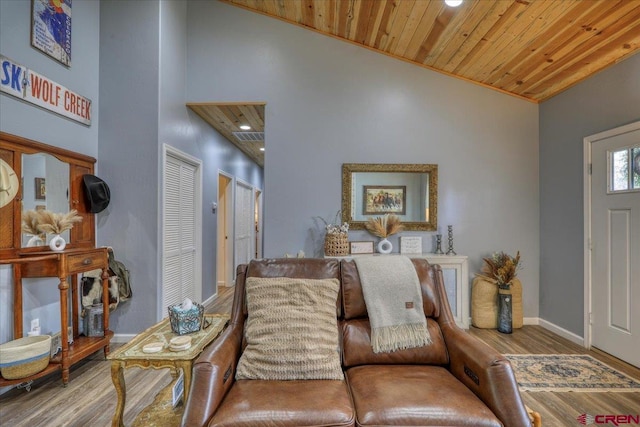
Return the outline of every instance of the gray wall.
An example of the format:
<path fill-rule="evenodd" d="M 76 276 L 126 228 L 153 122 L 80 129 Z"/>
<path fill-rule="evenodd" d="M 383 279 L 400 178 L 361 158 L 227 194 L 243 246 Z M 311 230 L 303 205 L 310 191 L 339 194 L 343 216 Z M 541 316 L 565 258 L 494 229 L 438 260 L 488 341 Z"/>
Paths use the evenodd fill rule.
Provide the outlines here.
<path fill-rule="evenodd" d="M 97 172 L 112 188 L 112 205 L 98 216 L 98 244 L 112 245 L 133 273 L 134 300 L 115 313 L 112 324 L 117 333 L 134 333 L 156 321 L 159 274 L 160 149 L 165 142 L 204 160 L 203 243 L 204 298 L 215 294 L 215 219 L 207 204 L 217 199 L 217 174 L 220 169 L 265 189 L 265 256 L 278 256 L 304 249 L 307 254 L 320 254 L 321 234 L 314 215 L 331 219 L 340 206 L 340 168 L 343 163 L 437 163 L 439 167 L 439 224 L 443 231 L 448 224 L 454 224 L 456 252 L 470 256 L 470 272 L 478 271 L 482 258 L 497 250 L 522 251 L 526 317 L 539 316 L 580 336 L 582 329 L 583 274 L 582 245 L 582 137 L 631 122 L 640 118 L 640 56 L 635 56 L 549 100 L 539 106 L 435 73 L 274 20 L 217 2 L 75 2 L 73 10 L 73 64 L 68 69 L 29 46 L 29 1 L 0 1 L 0 52 L 93 100 L 93 126 L 86 127 L 5 95 L 0 95 L 0 130 L 98 157 Z M 265 101 L 267 144 L 265 178 L 255 165 L 183 105 L 189 101 Z M 11 270 L 3 266 L 0 270 L 0 341 L 9 340 L 11 329 Z M 28 300 L 25 322 L 51 309 L 55 321 L 57 291 L 53 289 Z M 374 240 L 365 232 L 352 232 L 352 240 Z M 424 251 L 432 250 L 432 233 L 425 233 Z M 540 281 L 540 310 L 538 314 L 538 285 Z"/>
<path fill-rule="evenodd" d="M 121 305 L 111 318 L 111 328 L 118 334 L 134 334 L 156 322 L 159 315 L 158 302 L 160 283 L 160 210 L 161 154 L 162 144 L 167 143 L 203 160 L 204 168 L 203 237 L 203 299 L 215 295 L 215 216 L 211 214 L 210 203 L 217 200 L 217 174 L 219 169 L 263 189 L 263 171 L 230 143 L 185 107 L 186 45 L 186 1 L 140 2 L 103 1 L 75 2 L 73 6 L 72 66 L 67 68 L 31 47 L 29 41 L 30 1 L 0 1 L 0 53 L 93 100 L 92 126 L 87 127 L 5 95 L 0 95 L 0 130 L 99 158 L 95 172 L 109 184 L 112 198 L 110 206 L 97 215 L 97 244 L 113 246 L 117 255 L 131 270 L 134 294 L 132 301 Z M 59 329 L 59 311 L 57 283 L 55 279 L 29 280 L 24 281 L 24 327 L 28 329 L 30 320 L 38 316 L 45 332 Z M 10 266 L 0 266 L 0 343 L 12 339 L 12 275 Z"/>
<path fill-rule="evenodd" d="M 0 130 L 55 146 L 71 150 L 95 157 L 98 153 L 99 105 L 98 77 L 99 73 L 98 51 L 99 43 L 99 2 L 77 2 L 73 3 L 72 58 L 71 67 L 66 67 L 30 46 L 30 1 L 0 1 L 0 53 L 9 58 L 92 100 L 92 126 L 85 126 L 4 94 L 0 95 Z M 57 279 L 24 279 L 24 329 L 29 330 L 31 320 L 37 316 L 40 320 L 43 332 L 60 330 Z M 5 342 L 13 338 L 13 299 L 11 267 L 3 265 L 0 269 L 0 342 Z"/>
<path fill-rule="evenodd" d="M 601 132 L 627 124 L 640 119 L 640 55 L 636 55 L 600 73 L 545 102 L 540 105 L 540 289 L 540 317 L 579 336 L 584 336 L 584 259 L 583 238 L 584 233 L 583 162 L 583 138 Z"/>
<path fill-rule="evenodd" d="M 524 285 L 525 317 L 538 316 L 539 210 L 538 183 L 538 107 L 534 104 L 412 65 L 260 15 L 218 2 L 190 1 L 188 9 L 187 97 L 193 101 L 230 101 L 253 100 L 266 101 L 265 230 L 265 256 L 281 256 L 302 249 L 309 255 L 320 253 L 322 236 L 314 216 L 330 219 L 341 206 L 341 164 L 346 163 L 437 163 L 439 167 L 439 224 L 443 231 L 449 223 L 454 225 L 456 252 L 470 256 L 470 272 L 479 271 L 483 257 L 494 251 L 522 252 L 524 267 L 520 274 Z M 367 232 L 354 232 L 349 236 L 355 240 L 375 240 Z M 425 234 L 424 251 L 432 250 L 433 234 Z"/>
<path fill-rule="evenodd" d="M 168 144 L 203 161 L 203 299 L 209 298 L 217 292 L 215 273 L 216 247 L 216 218 L 211 211 L 211 202 L 217 201 L 217 174 L 220 169 L 263 189 L 262 170 L 253 162 L 185 106 L 189 99 L 185 97 L 187 46 L 187 3 L 182 1 L 163 1 L 127 2 L 103 0 L 101 4 L 100 75 L 101 109 L 103 121 L 100 131 L 99 160 L 102 176 L 110 185 L 112 198 L 109 208 L 98 215 L 98 244 L 114 246 L 117 257 L 130 268 L 134 296 L 130 303 L 124 304 L 112 315 L 111 326 L 118 334 L 134 334 L 165 316 L 160 304 L 162 246 L 161 241 L 161 211 L 162 154 L 163 144 Z"/>
<path fill-rule="evenodd" d="M 100 1 L 100 109 L 102 120 L 99 135 L 99 153 L 100 177 L 109 184 L 111 192 L 111 202 L 106 210 L 97 214 L 98 244 L 113 246 L 116 258 L 124 262 L 131 272 L 133 296 L 131 301 L 122 305 L 112 314 L 110 322 L 111 328 L 118 333 L 133 333 L 156 322 L 156 294 L 161 281 L 158 271 L 159 189 L 158 105 L 159 101 L 159 40 L 160 34 L 159 1 L 134 2 Z"/>

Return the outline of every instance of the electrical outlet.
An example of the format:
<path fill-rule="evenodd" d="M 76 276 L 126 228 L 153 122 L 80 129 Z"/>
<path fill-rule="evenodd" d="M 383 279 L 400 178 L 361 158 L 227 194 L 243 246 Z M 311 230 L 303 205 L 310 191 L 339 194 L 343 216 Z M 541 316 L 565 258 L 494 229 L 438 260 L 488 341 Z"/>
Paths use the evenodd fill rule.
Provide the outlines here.
<path fill-rule="evenodd" d="M 31 321 L 31 331 L 33 331 L 40 327 L 39 318 L 36 318 Z"/>

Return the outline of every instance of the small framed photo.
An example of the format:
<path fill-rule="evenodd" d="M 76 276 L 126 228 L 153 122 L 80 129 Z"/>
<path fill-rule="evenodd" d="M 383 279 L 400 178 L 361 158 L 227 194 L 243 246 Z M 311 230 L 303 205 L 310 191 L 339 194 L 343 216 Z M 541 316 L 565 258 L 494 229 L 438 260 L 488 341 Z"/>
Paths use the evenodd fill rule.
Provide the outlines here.
<path fill-rule="evenodd" d="M 400 254 L 418 254 L 422 253 L 422 236 L 400 236 Z"/>
<path fill-rule="evenodd" d="M 406 215 L 406 186 L 371 185 L 365 185 L 363 197 L 363 215 L 389 214 Z"/>
<path fill-rule="evenodd" d="M 350 254 L 374 254 L 374 241 L 350 241 Z"/>
<path fill-rule="evenodd" d="M 35 180 L 35 199 L 38 200 L 45 200 L 46 198 L 46 187 L 45 178 L 40 178 L 36 177 Z"/>

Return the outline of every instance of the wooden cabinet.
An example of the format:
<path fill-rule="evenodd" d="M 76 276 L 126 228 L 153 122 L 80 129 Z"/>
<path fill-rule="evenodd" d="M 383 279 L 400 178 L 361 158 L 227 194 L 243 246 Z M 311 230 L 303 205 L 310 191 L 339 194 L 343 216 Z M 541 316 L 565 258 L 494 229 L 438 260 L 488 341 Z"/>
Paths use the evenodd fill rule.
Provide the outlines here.
<path fill-rule="evenodd" d="M 13 248 L 15 237 L 19 238 L 20 234 L 20 223 L 15 221 L 14 214 L 14 207 L 15 201 L 14 201 L 0 208 L 0 254 L 9 248 Z M 0 145 L 0 158 L 15 169 L 14 164 L 15 152 L 12 150 L 4 148 Z"/>
<path fill-rule="evenodd" d="M 54 277 L 59 278 L 61 339 L 62 351 L 52 359 L 48 367 L 43 371 L 30 377 L 14 380 L 6 380 L 0 377 L 0 387 L 29 381 L 57 371 L 62 371 L 62 379 L 64 386 L 68 383 L 70 366 L 103 348 L 106 357 L 109 352 L 109 346 L 113 333 L 109 328 L 108 263 L 108 248 L 81 248 L 54 252 L 50 251 L 25 253 L 14 259 L 3 260 L 2 263 L 12 263 L 14 268 L 14 339 L 21 338 L 23 334 L 22 303 L 23 278 Z M 87 337 L 80 335 L 78 326 L 80 313 L 79 304 L 81 293 L 78 283 L 78 274 L 95 269 L 102 269 L 102 296 L 104 313 L 103 317 L 104 337 Z M 69 346 L 67 327 L 72 325 L 73 343 Z M 72 304 L 69 311 L 69 300 Z"/>
<path fill-rule="evenodd" d="M 468 261 L 467 256 L 457 255 L 438 255 L 430 253 L 420 255 L 431 264 L 439 264 L 443 273 L 445 287 L 450 306 L 458 326 L 465 329 L 469 329 L 469 317 L 470 299 L 469 282 Z"/>
<path fill-rule="evenodd" d="M 33 155 L 49 155 L 68 166 L 68 180 L 65 195 L 64 186 L 60 191 L 68 201 L 63 208 L 58 208 L 57 212 L 65 213 L 73 209 L 77 210 L 79 215 L 83 218 L 81 222 L 75 224 L 70 233 L 70 239 L 67 239 L 67 248 L 90 248 L 95 246 L 95 215 L 87 209 L 82 178 L 84 174 L 93 174 L 94 170 L 95 158 L 6 133 L 0 131 L 0 157 L 7 162 L 22 179 L 22 183 L 16 197 L 8 204 L 0 209 L 0 259 L 7 259 L 16 257 L 20 253 L 43 251 L 43 246 L 30 248 L 24 247 L 21 228 L 22 211 L 33 208 L 26 205 L 25 192 L 25 187 L 32 189 L 33 183 L 24 178 L 26 174 L 23 168 L 23 157 Z M 49 203 L 48 197 L 43 202 L 46 207 Z M 66 176 L 62 181 L 67 181 Z"/>
<path fill-rule="evenodd" d="M 71 208 L 77 210 L 79 215 L 82 217 L 82 221 L 75 224 L 71 231 L 71 242 L 79 246 L 83 246 L 87 245 L 94 246 L 95 244 L 94 232 L 95 228 L 95 215 L 89 212 L 86 199 L 84 196 L 83 175 L 88 174 L 93 174 L 93 168 L 86 165 L 76 164 L 70 164 L 70 202 Z"/>
<path fill-rule="evenodd" d="M 9 134 L 0 131 L 0 157 L 9 164 L 22 180 L 18 193 L 12 201 L 0 209 L 0 264 L 13 264 L 13 291 L 14 339 L 23 337 L 22 278 L 57 277 L 60 295 L 61 351 L 44 371 L 31 377 L 17 380 L 7 380 L 0 378 L 0 387 L 24 382 L 44 376 L 55 371 L 62 371 L 63 384 L 68 383 L 70 366 L 102 348 L 107 355 L 113 332 L 109 331 L 108 282 L 108 256 L 106 248 L 95 248 L 95 215 L 89 211 L 84 193 L 83 174 L 93 174 L 95 161 L 92 157 Z M 50 166 L 56 171 L 54 183 L 55 187 L 47 189 L 45 197 L 30 196 L 48 209 L 63 213 L 75 209 L 83 219 L 71 229 L 66 250 L 59 252 L 50 251 L 48 246 L 24 247 L 21 223 L 23 210 L 34 209 L 33 200 L 24 199 L 26 192 L 33 189 L 33 170 L 23 166 L 40 157 L 45 157 L 45 165 Z M 78 286 L 78 274 L 95 269 L 103 269 L 104 337 L 87 337 L 79 335 L 79 303 L 81 296 Z M 73 344 L 68 344 L 68 325 L 72 326 Z M 50 193 L 55 193 L 59 198 L 55 199 Z M 37 173 L 43 172 L 38 168 Z"/>

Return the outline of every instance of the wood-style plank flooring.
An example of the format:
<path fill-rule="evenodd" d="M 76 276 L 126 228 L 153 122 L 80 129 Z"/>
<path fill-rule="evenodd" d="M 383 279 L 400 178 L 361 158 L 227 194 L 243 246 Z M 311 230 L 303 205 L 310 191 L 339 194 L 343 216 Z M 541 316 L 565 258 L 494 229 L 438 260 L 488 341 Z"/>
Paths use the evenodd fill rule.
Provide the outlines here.
<path fill-rule="evenodd" d="M 59 375 L 53 375 L 34 384 L 30 392 L 14 389 L 0 397 L 0 426 L 49 427 L 65 426 L 80 427 L 110 427 L 117 399 L 110 375 L 110 366 L 101 353 L 96 353 L 86 361 L 72 367 L 69 385 L 63 388 Z M 591 414 L 634 415 L 640 413 L 640 393 L 564 392 L 521 392 L 527 405 L 541 414 L 543 427 L 565 427 L 580 426 L 575 418 L 584 413 Z M 526 326 L 510 335 L 501 334 L 494 330 L 471 328 L 470 333 L 503 353 L 574 354 L 586 353 L 635 378 L 640 380 L 640 370 L 599 351 L 586 351 L 581 347 L 538 326 Z M 149 404 L 160 390 L 172 381 L 168 369 L 159 370 L 132 368 L 125 370 L 125 380 L 127 384 L 127 399 L 124 419 L 125 425 L 130 426 L 138 413 Z M 233 288 L 221 288 L 217 299 L 207 308 L 207 312 L 229 313 L 233 294 Z"/>

